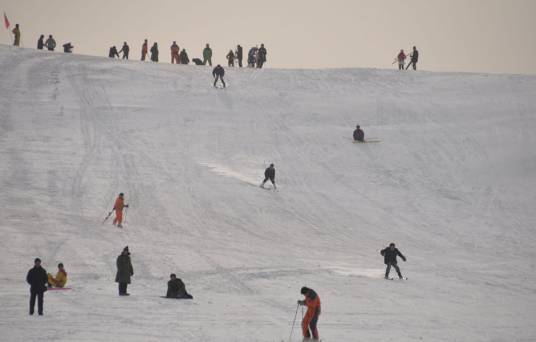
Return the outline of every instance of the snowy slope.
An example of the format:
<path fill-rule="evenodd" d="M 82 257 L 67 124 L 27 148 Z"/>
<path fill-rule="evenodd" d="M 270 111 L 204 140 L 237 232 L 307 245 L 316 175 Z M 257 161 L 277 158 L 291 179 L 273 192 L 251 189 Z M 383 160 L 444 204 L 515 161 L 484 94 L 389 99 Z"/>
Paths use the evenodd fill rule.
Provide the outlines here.
<path fill-rule="evenodd" d="M 532 341 L 536 340 L 535 244 L 536 240 L 536 77 L 507 75 L 420 73 L 385 70 L 227 70 L 228 90 L 212 89 L 210 68 L 116 61 L 99 58 L 0 47 L 0 341 L 287 341 L 301 285 L 308 285 L 318 291 L 324 306 L 318 329 L 324 341 Z M 48 271 L 55 271 L 57 262 L 64 261 L 73 291 L 45 293 L 45 317 L 30 317 L 27 313 L 28 289 L 24 276 L 38 255 Z M 393 240 L 409 260 L 400 266 L 408 282 L 383 281 L 384 261 L 377 251 Z M 114 260 L 126 244 L 130 247 L 135 273 L 128 298 L 117 297 Z M 125 192 L 130 207 L 124 231 L 102 223 L 118 192 Z M 182 278 L 195 299 L 189 302 L 161 299 L 171 272 Z M 275 162 L 279 190 L 270 192 L 258 188 L 266 163 Z M 367 137 L 382 139 L 380 144 L 352 144 L 350 137 L 356 123 L 363 125 Z M 301 341 L 298 323 L 292 341 Z"/>

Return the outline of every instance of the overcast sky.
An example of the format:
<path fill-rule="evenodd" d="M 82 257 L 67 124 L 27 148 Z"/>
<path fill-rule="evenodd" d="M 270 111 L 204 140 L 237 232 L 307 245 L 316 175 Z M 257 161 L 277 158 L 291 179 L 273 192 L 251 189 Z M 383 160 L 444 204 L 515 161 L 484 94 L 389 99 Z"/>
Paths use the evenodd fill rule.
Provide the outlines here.
<path fill-rule="evenodd" d="M 400 49 L 407 51 L 415 44 L 421 53 L 419 68 L 437 71 L 454 71 L 524 73 L 536 74 L 536 0 L 288 0 L 249 1 L 241 0 L 156 0 L 148 1 L 126 0 L 0 0 L 0 11 L 5 11 L 12 25 L 20 23 L 23 47 L 35 47 L 39 34 L 53 34 L 59 45 L 69 41 L 75 46 L 74 53 L 106 56 L 111 45 L 121 46 L 124 40 L 131 46 L 131 59 L 139 59 L 141 44 L 145 38 L 159 43 L 161 62 L 169 62 L 169 47 L 175 39 L 181 48 L 186 48 L 191 58 L 200 56 L 205 43 L 210 43 L 213 48 L 216 62 L 224 63 L 226 53 L 240 43 L 247 51 L 253 45 L 264 43 L 268 51 L 267 67 L 290 68 L 320 68 L 361 67 L 394 68 L 392 62 Z M 0 43 L 13 43 L 7 30 L 1 29 Z"/>

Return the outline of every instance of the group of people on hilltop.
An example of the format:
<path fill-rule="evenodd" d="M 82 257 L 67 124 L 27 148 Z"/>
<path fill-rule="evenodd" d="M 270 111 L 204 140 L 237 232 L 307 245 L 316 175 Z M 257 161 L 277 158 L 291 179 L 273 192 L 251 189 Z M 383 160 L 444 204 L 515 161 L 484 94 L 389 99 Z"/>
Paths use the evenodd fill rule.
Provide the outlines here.
<path fill-rule="evenodd" d="M 402 48 L 397 56 L 397 57 L 393 63 L 398 62 L 399 71 L 400 70 L 407 70 L 411 65 L 413 68 L 413 70 L 417 70 L 417 64 L 419 57 L 419 53 L 415 45 L 412 52 L 409 54 L 410 60 L 409 64 L 405 67 L 405 61 L 408 57 L 405 53 L 403 49 Z"/>
<path fill-rule="evenodd" d="M 44 50 L 45 47 L 49 51 L 54 51 L 57 45 L 56 41 L 50 33 L 48 37 L 45 42 L 45 35 L 41 34 L 37 42 L 37 50 Z M 15 26 L 12 31 L 14 38 L 13 46 L 20 46 L 21 42 L 21 32 L 19 24 L 15 24 Z M 69 42 L 64 44 L 63 43 L 64 53 L 72 53 L 72 49 L 75 47 Z"/>

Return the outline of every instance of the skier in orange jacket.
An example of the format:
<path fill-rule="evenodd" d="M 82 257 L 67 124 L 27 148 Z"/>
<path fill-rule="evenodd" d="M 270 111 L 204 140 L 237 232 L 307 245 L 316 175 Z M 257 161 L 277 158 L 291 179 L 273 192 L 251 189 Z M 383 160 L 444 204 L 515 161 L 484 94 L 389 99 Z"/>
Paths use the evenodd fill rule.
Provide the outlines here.
<path fill-rule="evenodd" d="M 120 193 L 114 204 L 113 210 L 115 210 L 116 216 L 113 221 L 114 226 L 115 225 L 117 224 L 117 227 L 122 228 L 123 212 L 123 208 L 127 207 L 128 209 L 129 205 L 124 203 L 124 194 Z"/>
<path fill-rule="evenodd" d="M 305 315 L 302 321 L 302 327 L 303 337 L 309 339 L 310 339 L 312 334 L 312 340 L 319 340 L 319 336 L 317 328 L 317 324 L 319 316 L 321 312 L 321 304 L 320 299 L 316 292 L 313 290 L 304 286 L 301 289 L 301 294 L 305 296 L 305 300 L 299 300 L 297 304 L 307 306 L 307 310 Z"/>

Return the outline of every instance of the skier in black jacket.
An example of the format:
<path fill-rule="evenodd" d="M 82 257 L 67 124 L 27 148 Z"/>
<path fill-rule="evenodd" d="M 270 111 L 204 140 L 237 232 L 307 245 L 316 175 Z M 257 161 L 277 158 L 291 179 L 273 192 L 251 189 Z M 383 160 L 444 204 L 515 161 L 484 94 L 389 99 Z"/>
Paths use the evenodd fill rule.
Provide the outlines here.
<path fill-rule="evenodd" d="M 30 307 L 29 314 L 32 315 L 34 314 L 35 301 L 37 296 L 38 302 L 38 314 L 43 316 L 43 306 L 44 292 L 47 290 L 46 285 L 48 281 L 47 273 L 45 269 L 41 267 L 41 261 L 38 257 L 34 261 L 34 267 L 30 269 L 27 275 L 26 280 L 30 286 Z"/>
<path fill-rule="evenodd" d="M 388 279 L 389 273 L 392 265 L 394 267 L 400 279 L 404 279 L 401 273 L 400 269 L 397 264 L 397 256 L 400 256 L 406 263 L 406 257 L 395 247 L 395 243 L 390 243 L 389 247 L 384 248 L 380 253 L 384 258 L 384 263 L 387 265 L 385 273 L 385 279 Z"/>
<path fill-rule="evenodd" d="M 406 70 L 411 66 L 409 65 L 413 65 L 413 70 L 417 70 L 416 64 L 417 64 L 419 56 L 419 53 L 415 46 L 413 47 L 413 51 L 410 55 L 411 59 L 409 64 L 407 65 Z"/>
<path fill-rule="evenodd" d="M 220 79 L 225 89 L 226 85 L 223 78 L 225 73 L 225 72 L 222 66 L 218 64 L 213 70 L 213 77 L 215 78 L 214 83 L 214 87 L 216 87 L 216 82 L 217 84 L 218 79 Z"/>
<path fill-rule="evenodd" d="M 353 133 L 353 135 L 354 141 L 363 142 L 364 142 L 364 131 L 359 127 L 361 126 L 357 125 L 355 130 Z"/>
<path fill-rule="evenodd" d="M 265 178 L 260 186 L 262 188 L 264 188 L 264 184 L 269 180 L 270 180 L 274 187 L 274 189 L 276 189 L 275 178 L 275 168 L 273 163 L 267 168 L 266 169 L 264 174 L 265 176 Z"/>

